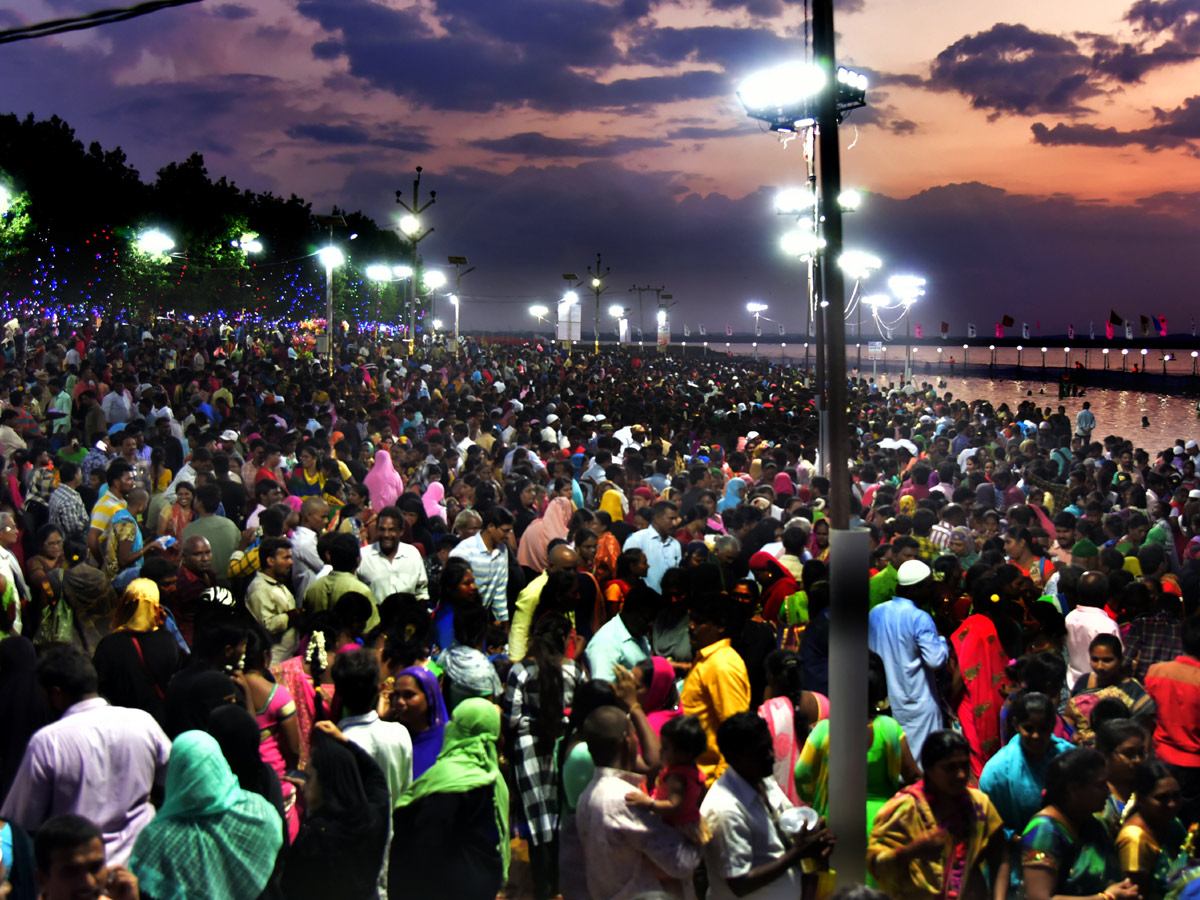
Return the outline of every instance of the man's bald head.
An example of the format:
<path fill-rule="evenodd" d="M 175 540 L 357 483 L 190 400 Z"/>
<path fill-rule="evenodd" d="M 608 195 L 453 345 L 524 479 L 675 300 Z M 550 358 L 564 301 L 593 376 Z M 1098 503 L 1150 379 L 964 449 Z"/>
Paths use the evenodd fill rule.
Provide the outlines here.
<path fill-rule="evenodd" d="M 324 500 L 318 497 L 311 497 L 303 501 L 300 510 L 300 525 L 311 529 L 315 531 L 328 514 L 329 506 Z"/>
<path fill-rule="evenodd" d="M 1087 571 L 1080 577 L 1076 592 L 1077 605 L 1100 608 L 1106 604 L 1109 598 L 1109 584 L 1107 576 L 1103 573 L 1098 571 Z"/>
<path fill-rule="evenodd" d="M 148 506 L 149 496 L 148 492 L 142 488 L 135 488 L 126 495 L 126 499 L 127 507 L 135 513 L 143 511 Z"/>
<path fill-rule="evenodd" d="M 207 538 L 195 535 L 184 541 L 182 552 L 183 566 L 196 573 L 208 572 L 212 571 L 212 548 Z"/>
<path fill-rule="evenodd" d="M 628 716 L 621 708 L 613 706 L 602 706 L 593 711 L 585 720 L 581 729 L 581 734 L 596 765 L 617 768 L 622 768 L 628 736 L 631 728 Z"/>
<path fill-rule="evenodd" d="M 564 543 L 556 546 L 548 553 L 547 573 L 552 573 L 558 571 L 577 571 L 580 561 L 577 552 Z"/>

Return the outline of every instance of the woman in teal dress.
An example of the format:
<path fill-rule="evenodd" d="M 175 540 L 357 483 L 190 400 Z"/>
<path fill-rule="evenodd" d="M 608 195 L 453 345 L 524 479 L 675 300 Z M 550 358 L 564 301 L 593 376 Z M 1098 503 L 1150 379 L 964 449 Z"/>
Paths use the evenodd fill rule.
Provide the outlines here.
<path fill-rule="evenodd" d="M 1122 871 L 1140 890 L 1142 900 L 1162 900 L 1188 880 L 1189 854 L 1186 846 L 1187 830 L 1178 819 L 1182 798 L 1180 785 L 1170 768 L 1160 760 L 1145 760 L 1134 771 L 1132 809 L 1116 838 L 1116 847 Z"/>
<path fill-rule="evenodd" d="M 879 810 L 896 792 L 903 783 L 912 783 L 920 778 L 920 771 L 912 755 L 902 729 L 894 718 L 879 713 L 878 709 L 887 700 L 886 679 L 881 658 L 873 652 L 870 656 L 868 687 L 868 734 L 870 742 L 867 757 L 867 821 L 868 835 Z M 823 719 L 814 726 L 800 752 L 794 772 L 796 789 L 802 803 L 808 804 L 824 817 L 828 810 L 829 720 Z"/>
<path fill-rule="evenodd" d="M 1062 753 L 1051 761 L 1046 772 L 1045 806 L 1031 818 L 1021 837 L 1021 865 L 1026 900 L 1064 900 L 1105 895 L 1105 900 L 1139 900 L 1138 888 L 1127 878 L 1123 880 L 1113 842 L 1105 825 L 1096 816 L 1103 808 L 1109 794 L 1104 757 L 1096 750 L 1081 748 Z"/>

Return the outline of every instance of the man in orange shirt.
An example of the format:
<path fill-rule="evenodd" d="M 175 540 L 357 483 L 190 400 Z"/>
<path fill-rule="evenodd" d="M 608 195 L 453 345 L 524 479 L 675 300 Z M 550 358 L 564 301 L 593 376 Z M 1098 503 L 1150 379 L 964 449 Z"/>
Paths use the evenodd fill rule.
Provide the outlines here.
<path fill-rule="evenodd" d="M 1187 825 L 1200 821 L 1200 618 L 1193 617 L 1184 621 L 1182 632 L 1183 653 L 1171 661 L 1156 663 L 1149 668 L 1145 678 L 1145 687 L 1157 705 L 1158 713 L 1154 736 L 1155 754 L 1172 769 L 1182 789 L 1183 804 L 1179 817 Z"/>

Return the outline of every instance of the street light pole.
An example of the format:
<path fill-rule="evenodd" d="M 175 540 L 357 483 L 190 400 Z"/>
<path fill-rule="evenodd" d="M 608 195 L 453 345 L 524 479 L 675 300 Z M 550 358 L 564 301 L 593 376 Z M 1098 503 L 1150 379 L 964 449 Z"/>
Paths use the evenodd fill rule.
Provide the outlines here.
<path fill-rule="evenodd" d="M 452 301 L 455 307 L 454 346 L 454 354 L 456 361 L 459 355 L 459 313 L 461 302 L 461 279 L 476 269 L 474 265 L 462 272 L 460 267 L 469 264 L 466 256 L 448 256 L 448 262 L 455 266 L 455 293 Z"/>
<path fill-rule="evenodd" d="M 436 191 L 430 190 L 428 202 L 421 206 L 419 199 L 419 186 L 422 170 L 422 166 L 416 166 L 416 177 L 413 182 L 413 197 L 411 205 L 405 202 L 401 190 L 396 190 L 396 201 L 408 214 L 401 219 L 400 228 L 410 240 L 412 248 L 412 274 L 410 296 L 410 322 L 408 340 L 408 352 L 410 359 L 415 353 L 416 313 L 418 285 L 420 274 L 420 262 L 418 250 L 418 243 L 434 231 L 433 227 L 423 229 L 418 216 L 435 203 Z"/>
<path fill-rule="evenodd" d="M 590 265 L 587 270 L 591 276 L 591 288 L 595 296 L 594 307 L 594 351 L 597 356 L 599 352 L 599 320 L 600 296 L 607 288 L 603 286 L 603 282 L 610 272 L 612 267 L 607 267 L 601 274 L 601 254 L 597 253 L 595 272 Z"/>

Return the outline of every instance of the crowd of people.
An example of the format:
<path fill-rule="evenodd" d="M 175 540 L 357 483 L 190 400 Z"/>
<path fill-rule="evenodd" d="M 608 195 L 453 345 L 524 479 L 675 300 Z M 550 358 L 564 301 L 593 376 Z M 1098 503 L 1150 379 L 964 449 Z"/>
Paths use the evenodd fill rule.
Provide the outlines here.
<path fill-rule="evenodd" d="M 628 900 L 635 897 L 824 898 L 833 890 L 829 719 L 830 522 L 825 513 L 832 479 L 851 483 L 851 526 L 870 532 L 868 687 L 867 727 L 867 885 L 839 889 L 852 898 L 1171 900 L 1194 896 L 1200 803 L 1200 447 L 1192 439 L 1153 449 L 1101 434 L 1092 411 L 959 399 L 935 386 L 849 380 L 849 471 L 830 472 L 817 456 L 819 418 L 808 373 L 737 357 L 680 358 L 613 349 L 594 356 L 520 343 L 423 348 L 414 358 L 364 339 L 332 361 L 300 358 L 282 329 L 156 325 L 12 326 L 0 350 L 0 897 L 284 900 L 428 897 Z"/>

